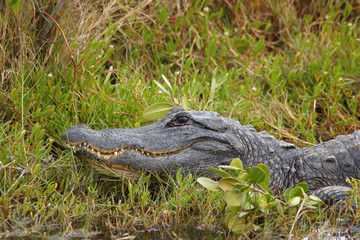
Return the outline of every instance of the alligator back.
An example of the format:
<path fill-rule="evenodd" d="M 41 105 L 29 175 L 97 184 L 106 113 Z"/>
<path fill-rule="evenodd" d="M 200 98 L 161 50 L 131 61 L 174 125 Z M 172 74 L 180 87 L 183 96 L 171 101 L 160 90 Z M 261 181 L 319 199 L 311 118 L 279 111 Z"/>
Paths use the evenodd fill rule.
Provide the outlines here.
<path fill-rule="evenodd" d="M 301 153 L 295 163 L 297 181 L 302 181 L 307 182 L 312 190 L 318 189 L 327 186 L 339 185 L 344 186 L 348 185 L 345 179 L 351 177 L 360 179 L 360 131 L 356 131 L 349 135 L 339 136 L 334 139 L 324 143 L 321 143 L 313 147 L 301 149 Z"/>

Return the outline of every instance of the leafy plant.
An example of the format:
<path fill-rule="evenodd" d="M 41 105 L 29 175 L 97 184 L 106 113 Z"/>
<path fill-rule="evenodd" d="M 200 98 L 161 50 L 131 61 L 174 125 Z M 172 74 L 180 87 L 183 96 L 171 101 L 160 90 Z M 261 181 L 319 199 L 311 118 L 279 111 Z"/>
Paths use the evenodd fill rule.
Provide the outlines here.
<path fill-rule="evenodd" d="M 241 233 L 246 232 L 252 229 L 256 231 L 264 228 L 267 224 L 268 216 L 284 216 L 285 212 L 296 213 L 294 224 L 298 218 L 301 211 L 314 209 L 322 204 L 322 200 L 315 196 L 305 194 L 309 187 L 306 183 L 299 183 L 293 188 L 287 189 L 284 193 L 284 202 L 269 189 L 270 183 L 270 172 L 268 167 L 263 164 L 259 164 L 255 167 L 249 167 L 245 169 L 240 159 L 234 159 L 228 167 L 223 165 L 218 168 L 210 168 L 208 169 L 222 176 L 221 180 L 217 181 L 204 177 L 198 178 L 198 182 L 210 191 L 223 191 L 225 194 L 225 199 L 229 212 L 226 217 L 226 225 L 234 233 Z"/>

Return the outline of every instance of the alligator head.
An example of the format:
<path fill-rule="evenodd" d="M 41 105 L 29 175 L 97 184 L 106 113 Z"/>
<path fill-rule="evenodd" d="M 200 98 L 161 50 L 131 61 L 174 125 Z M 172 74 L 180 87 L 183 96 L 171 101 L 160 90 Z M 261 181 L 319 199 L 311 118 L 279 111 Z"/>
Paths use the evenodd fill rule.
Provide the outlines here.
<path fill-rule="evenodd" d="M 69 129 L 62 134 L 62 139 L 68 142 L 70 148 L 74 150 L 76 156 L 89 162 L 97 169 L 106 174 L 112 172 L 127 178 L 134 179 L 138 178 L 143 170 L 163 174 L 175 174 L 181 167 L 184 174 L 191 172 L 212 174 L 207 169 L 207 167 L 216 167 L 222 164 L 229 164 L 231 160 L 244 154 L 244 149 L 238 141 L 236 135 L 228 133 L 235 121 L 221 116 L 213 112 L 208 112 L 186 111 L 180 107 L 176 107 L 167 113 L 165 117 L 155 123 L 142 127 L 130 129 L 115 129 L 93 130 L 85 125 L 78 125 Z"/>

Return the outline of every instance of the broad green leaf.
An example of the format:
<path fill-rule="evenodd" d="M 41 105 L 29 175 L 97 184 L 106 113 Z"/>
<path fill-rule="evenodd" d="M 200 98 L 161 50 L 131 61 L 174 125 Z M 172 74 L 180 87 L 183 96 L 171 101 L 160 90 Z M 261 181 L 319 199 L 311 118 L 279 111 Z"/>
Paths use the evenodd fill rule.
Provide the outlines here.
<path fill-rule="evenodd" d="M 296 184 L 296 186 L 300 187 L 304 190 L 305 194 L 308 190 L 309 188 L 309 185 L 308 184 L 304 182 L 299 182 L 301 183 Z"/>
<path fill-rule="evenodd" d="M 239 182 L 243 183 L 247 183 L 249 179 L 249 176 L 247 172 L 245 171 L 241 171 L 238 175 L 237 180 L 238 178 Z"/>
<path fill-rule="evenodd" d="M 167 112 L 171 110 L 173 107 L 174 106 L 168 103 L 157 103 L 148 107 L 143 113 L 142 117 L 146 120 L 153 121 L 153 120 L 157 120 L 165 116 Z"/>
<path fill-rule="evenodd" d="M 290 191 L 289 198 L 293 198 L 298 196 L 301 197 L 303 196 L 303 189 L 301 187 L 297 186 L 295 187 Z"/>
<path fill-rule="evenodd" d="M 216 168 L 209 167 L 207 168 L 210 172 L 211 171 L 223 177 L 230 177 L 230 174 L 220 169 Z"/>
<path fill-rule="evenodd" d="M 220 188 L 226 192 L 229 191 L 231 191 L 235 185 L 239 183 L 239 182 L 236 178 L 228 177 L 226 178 L 221 178 L 223 179 L 219 180 L 218 185 Z"/>
<path fill-rule="evenodd" d="M 199 184 L 200 184 L 204 187 L 211 191 L 219 191 L 221 190 L 218 185 L 218 182 L 215 181 L 211 179 L 204 177 L 199 177 L 197 180 Z"/>
<path fill-rule="evenodd" d="M 314 195 L 309 195 L 309 198 L 314 201 L 321 202 L 323 201 L 318 197 Z"/>
<path fill-rule="evenodd" d="M 283 194 L 284 196 L 285 201 L 287 202 L 288 201 L 290 197 L 289 196 L 292 189 L 290 188 L 289 188 L 285 190 Z"/>
<path fill-rule="evenodd" d="M 298 195 L 297 197 L 290 198 L 289 203 L 290 206 L 296 206 L 300 203 L 301 199 Z"/>
<path fill-rule="evenodd" d="M 309 195 L 307 199 L 306 200 L 306 206 L 318 206 L 324 203 L 323 202 L 319 197 L 318 197 L 314 195 Z"/>
<path fill-rule="evenodd" d="M 241 170 L 244 170 L 242 161 L 238 158 L 236 158 L 232 160 L 230 164 L 230 166 L 236 167 L 237 168 Z"/>
<path fill-rule="evenodd" d="M 226 193 L 226 202 L 228 206 L 243 206 L 246 202 L 246 192 L 240 192 L 239 190 L 235 189 L 232 190 Z"/>
<path fill-rule="evenodd" d="M 245 224 L 244 223 L 245 220 L 241 219 L 243 218 L 238 218 L 238 220 L 236 221 L 231 229 L 231 231 L 237 234 L 239 234 L 249 231 L 253 226 L 253 222 L 252 222 Z"/>
<path fill-rule="evenodd" d="M 249 202 L 246 202 L 243 208 L 244 210 L 249 211 L 254 209 L 256 207 L 254 205 Z"/>
<path fill-rule="evenodd" d="M 236 212 L 231 212 L 227 214 L 225 218 L 225 222 L 226 226 L 229 226 L 230 221 L 232 221 L 232 218 L 237 217 L 238 217 L 238 213 Z"/>
<path fill-rule="evenodd" d="M 230 231 L 232 231 L 238 234 L 239 234 L 246 230 L 248 226 L 247 225 L 249 224 L 246 224 L 245 217 L 238 217 L 240 216 L 236 213 L 230 213 L 226 218 L 226 224 Z"/>
<path fill-rule="evenodd" d="M 249 176 L 252 180 L 254 184 L 257 184 L 264 181 L 265 179 L 265 171 L 258 167 L 250 167 L 245 170 L 248 172 Z"/>
<path fill-rule="evenodd" d="M 263 177 L 265 177 L 264 181 L 260 184 L 259 185 L 265 189 L 265 190 L 269 188 L 270 184 L 270 172 L 268 167 L 264 164 L 258 164 L 257 167 L 263 170 L 265 174 L 265 176 Z"/>

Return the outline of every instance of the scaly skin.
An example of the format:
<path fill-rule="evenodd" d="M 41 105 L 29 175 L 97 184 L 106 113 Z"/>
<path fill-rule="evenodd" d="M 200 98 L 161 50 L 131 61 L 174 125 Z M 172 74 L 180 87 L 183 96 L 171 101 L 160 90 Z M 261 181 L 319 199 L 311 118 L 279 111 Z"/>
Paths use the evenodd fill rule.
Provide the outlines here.
<path fill-rule="evenodd" d="M 298 182 L 308 182 L 311 191 L 321 196 L 325 201 L 343 198 L 348 195 L 343 192 L 350 189 L 346 181 L 347 177 L 360 178 L 360 130 L 345 136 L 340 136 L 328 142 L 319 144 L 313 147 L 300 149 L 291 144 L 277 140 L 265 132 L 258 132 L 251 126 L 243 126 L 238 122 L 228 118 L 222 117 L 213 112 L 197 111 L 186 111 L 182 108 L 176 106 L 162 119 L 157 122 L 144 127 L 129 129 L 115 129 L 93 130 L 83 124 L 71 128 L 63 133 L 62 138 L 67 141 L 78 157 L 87 161 L 93 166 L 105 174 L 115 173 L 124 177 L 135 179 L 139 177 L 142 171 L 148 171 L 161 174 L 176 174 L 181 167 L 183 174 L 192 173 L 205 174 L 210 177 L 219 177 L 208 171 L 207 167 L 215 167 L 229 164 L 233 158 L 240 158 L 245 167 L 255 166 L 260 163 L 264 163 L 270 168 L 271 178 L 271 189 L 282 192 L 287 188 L 295 186 Z"/>

